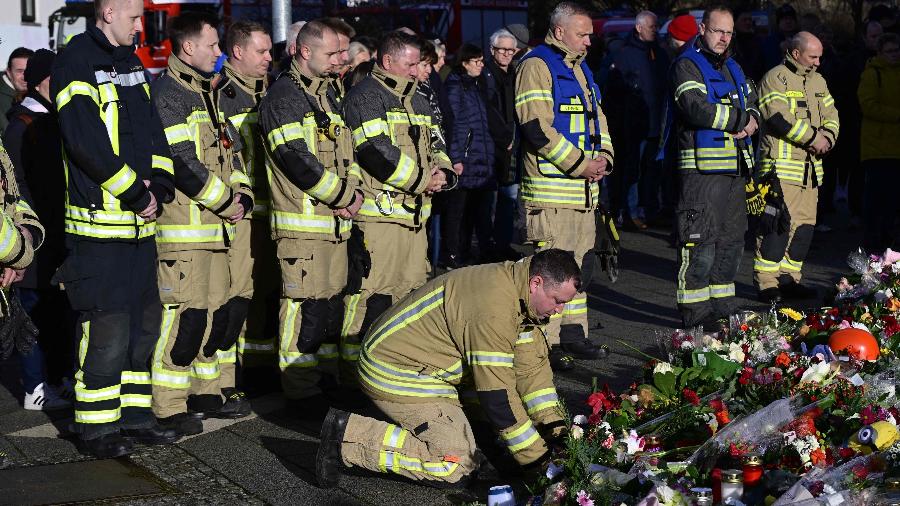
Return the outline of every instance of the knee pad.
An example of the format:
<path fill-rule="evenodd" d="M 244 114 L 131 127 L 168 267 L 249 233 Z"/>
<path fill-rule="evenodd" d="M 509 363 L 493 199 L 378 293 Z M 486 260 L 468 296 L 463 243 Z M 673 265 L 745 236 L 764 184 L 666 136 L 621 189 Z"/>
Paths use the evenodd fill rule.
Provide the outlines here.
<path fill-rule="evenodd" d="M 209 337 L 206 344 L 203 348 L 203 354 L 207 357 L 211 357 L 225 344 L 228 327 L 228 323 L 231 301 L 228 301 L 214 311 L 212 319 Z"/>
<path fill-rule="evenodd" d="M 228 315 L 228 323 L 225 335 L 225 344 L 218 349 L 225 351 L 237 342 L 241 331 L 248 317 L 250 303 L 250 299 L 243 297 L 236 297 L 229 301 L 230 307 Z"/>
<path fill-rule="evenodd" d="M 204 309 L 197 309 L 193 308 L 184 310 L 181 314 L 179 320 L 179 326 L 175 341 L 171 351 L 171 359 L 174 364 L 181 367 L 189 367 L 200 351 L 202 340 L 206 330 L 208 312 Z"/>
<path fill-rule="evenodd" d="M 390 308 L 392 301 L 391 295 L 381 294 L 374 294 L 367 299 L 366 304 L 366 310 L 359 333 L 361 342 L 374 321 Z"/>
<path fill-rule="evenodd" d="M 787 250 L 791 260 L 798 262 L 804 261 L 808 253 L 814 233 L 814 226 L 807 224 L 799 226 L 795 231 L 790 244 Z"/>
<path fill-rule="evenodd" d="M 328 321 L 326 333 L 326 337 L 339 337 L 342 329 L 344 312 L 345 307 L 344 304 L 343 296 L 338 295 L 328 299 Z"/>
<path fill-rule="evenodd" d="M 305 299 L 301 305 L 301 326 L 298 341 L 298 350 L 302 353 L 313 353 L 317 351 L 321 344 L 325 339 L 329 316 L 329 299 Z"/>
<path fill-rule="evenodd" d="M 581 290 L 586 291 L 590 285 L 594 274 L 596 259 L 596 255 L 593 250 L 589 250 L 583 258 L 581 269 Z"/>
<path fill-rule="evenodd" d="M 765 236 L 763 238 L 760 245 L 760 254 L 763 259 L 772 262 L 781 262 L 788 244 L 788 233 L 781 234 L 773 233 Z"/>

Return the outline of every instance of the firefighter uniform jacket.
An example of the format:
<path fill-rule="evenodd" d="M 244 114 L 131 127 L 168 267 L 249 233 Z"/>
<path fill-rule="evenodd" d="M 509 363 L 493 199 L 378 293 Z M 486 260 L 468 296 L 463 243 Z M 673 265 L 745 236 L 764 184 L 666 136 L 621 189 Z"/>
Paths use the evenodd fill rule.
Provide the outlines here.
<path fill-rule="evenodd" d="M 736 62 L 729 56 L 721 56 L 709 51 L 698 36 L 675 60 L 672 71 L 672 95 L 674 106 L 679 169 L 683 171 L 694 171 L 707 174 L 738 174 L 743 166 L 748 173 L 753 167 L 753 148 L 749 138 L 735 140 L 732 135 L 746 127 L 752 116 L 759 120 L 756 91 L 746 79 Z"/>
<path fill-rule="evenodd" d="M 160 218 L 157 233 L 157 243 L 159 252 L 226 249 L 234 235 L 235 227 L 224 219 L 237 213 L 238 205 L 233 202 L 235 193 L 242 194 L 241 202 L 246 206 L 252 206 L 252 193 L 249 180 L 243 171 L 239 153 L 240 147 L 238 134 L 230 128 L 220 107 L 219 92 L 212 85 L 211 76 L 204 76 L 172 54 L 169 59 L 167 72 L 154 82 L 152 89 L 153 102 L 161 119 L 174 162 L 176 193 L 174 201 Z"/>
<path fill-rule="evenodd" d="M 593 211 L 599 203 L 599 182 L 592 183 L 580 177 L 590 160 L 602 155 L 612 166 L 614 153 L 606 119 L 600 106 L 601 99 L 599 89 L 584 59 L 584 54 L 574 53 L 548 35 L 544 43 L 527 54 L 517 69 L 515 106 L 521 133 L 521 154 L 524 165 L 522 200 L 530 208 L 563 208 Z"/>
<path fill-rule="evenodd" d="M 764 134 L 761 144 L 761 172 L 768 172 L 774 169 L 781 182 L 795 185 L 813 187 L 823 184 L 823 169 L 821 160 L 805 150 L 813 143 L 817 133 L 822 133 L 832 146 L 836 143 L 839 130 L 838 112 L 824 79 L 814 68 L 801 66 L 788 54 L 783 62 L 766 73 L 760 85 L 760 109 L 765 122 Z"/>
<path fill-rule="evenodd" d="M 227 61 L 222 68 L 222 79 L 217 85 L 220 90 L 220 103 L 227 120 L 240 135 L 242 145 L 241 158 L 253 192 L 254 208 L 252 213 L 248 213 L 247 217 L 259 220 L 269 220 L 269 192 L 265 169 L 266 157 L 264 144 L 258 128 L 258 105 L 266 91 L 266 79 L 248 77 L 240 74 Z"/>
<path fill-rule="evenodd" d="M 360 221 L 370 221 L 399 224 L 416 229 L 424 225 L 431 212 L 431 198 L 425 195 L 433 165 L 450 172 L 451 164 L 430 104 L 426 98 L 416 93 L 417 81 L 389 75 L 377 64 L 369 76 L 349 90 L 342 104 L 347 124 L 351 130 L 358 162 L 362 169 L 362 190 L 366 198 L 356 218 Z"/>
<path fill-rule="evenodd" d="M 104 34 L 93 25 L 83 33 L 75 36 L 55 61 L 51 77 L 51 93 L 55 101 L 64 149 L 63 157 L 67 183 L 65 215 L 66 234 L 98 241 L 150 240 L 156 232 L 156 221 L 146 222 L 137 214 L 149 205 L 151 195 L 143 181 L 149 181 L 158 200 L 165 200 L 172 195 L 173 166 L 158 117 L 150 104 L 150 91 L 145 79 L 144 69 L 131 46 L 112 46 Z"/>
<path fill-rule="evenodd" d="M 443 399 L 457 399 L 457 386 L 464 381 L 473 383 L 482 408 L 519 464 L 527 464 L 542 458 L 547 446 L 534 425 L 548 427 L 559 422 L 558 399 L 548 361 L 548 346 L 538 320 L 529 308 L 529 258 L 515 263 L 507 262 L 457 270 L 430 281 L 401 300 L 375 322 L 364 340 L 359 361 L 360 384 L 371 398 L 401 403 L 434 402 Z"/>
<path fill-rule="evenodd" d="M 0 142 L 0 186 L 0 231 L 0 268 L 24 269 L 32 262 L 35 250 L 39 248 L 43 240 L 44 230 L 36 215 L 25 199 L 21 197 L 11 161 L 1 141 Z M 27 229 L 31 235 L 30 242 L 20 231 L 19 226 Z"/>
<path fill-rule="evenodd" d="M 271 162 L 267 170 L 272 196 L 271 230 L 273 239 L 288 238 L 318 239 L 339 242 L 348 238 L 352 222 L 333 215 L 333 210 L 350 206 L 358 196 L 355 191 L 358 186 L 358 169 L 353 162 L 350 132 L 347 128 L 330 93 L 328 79 L 308 76 L 302 73 L 296 61 L 292 61 L 290 69 L 275 81 L 260 105 L 260 127 Z"/>

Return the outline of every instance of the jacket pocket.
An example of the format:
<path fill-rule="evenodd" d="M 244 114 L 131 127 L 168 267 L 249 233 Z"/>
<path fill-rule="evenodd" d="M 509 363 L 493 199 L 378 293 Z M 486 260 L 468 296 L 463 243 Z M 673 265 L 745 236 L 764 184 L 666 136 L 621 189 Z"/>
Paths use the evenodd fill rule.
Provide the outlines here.
<path fill-rule="evenodd" d="M 161 303 L 166 304 L 182 304 L 188 302 L 191 298 L 191 275 L 192 265 L 190 257 L 176 257 L 175 258 L 161 259 L 158 262 L 158 284 Z"/>
<path fill-rule="evenodd" d="M 677 236 L 679 244 L 700 244 L 708 241 L 710 230 L 710 220 L 706 204 L 694 202 L 687 202 L 681 205 L 676 213 L 677 227 Z"/>
<path fill-rule="evenodd" d="M 280 258 L 279 262 L 281 270 L 282 286 L 282 294 L 284 298 L 299 299 L 307 298 L 315 292 L 315 287 L 310 276 L 309 270 L 312 259 L 311 253 L 297 253 L 285 258 Z"/>

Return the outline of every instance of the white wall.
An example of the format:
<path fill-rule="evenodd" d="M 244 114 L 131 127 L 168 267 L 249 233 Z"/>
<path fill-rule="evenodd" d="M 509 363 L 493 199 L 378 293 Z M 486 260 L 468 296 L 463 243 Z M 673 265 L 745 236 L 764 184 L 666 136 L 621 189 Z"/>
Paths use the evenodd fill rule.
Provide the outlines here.
<path fill-rule="evenodd" d="M 41 48 L 47 48 L 49 39 L 48 24 L 48 19 L 51 13 L 65 4 L 65 0 L 36 0 L 36 18 L 34 23 L 21 23 L 21 0 L 0 0 L 0 40 L 0 68 L 5 68 L 10 53 L 16 48 L 22 46 L 35 50 Z"/>

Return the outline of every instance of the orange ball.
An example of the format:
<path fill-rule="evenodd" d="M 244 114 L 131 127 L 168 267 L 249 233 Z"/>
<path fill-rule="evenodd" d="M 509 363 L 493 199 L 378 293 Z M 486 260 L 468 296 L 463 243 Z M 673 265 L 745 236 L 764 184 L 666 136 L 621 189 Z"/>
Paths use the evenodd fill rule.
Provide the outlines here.
<path fill-rule="evenodd" d="M 829 339 L 829 345 L 834 353 L 838 353 L 844 351 L 852 358 L 860 360 L 876 360 L 880 353 L 878 340 L 869 332 L 861 329 L 850 327 L 852 328 L 842 329 L 834 332 Z"/>

